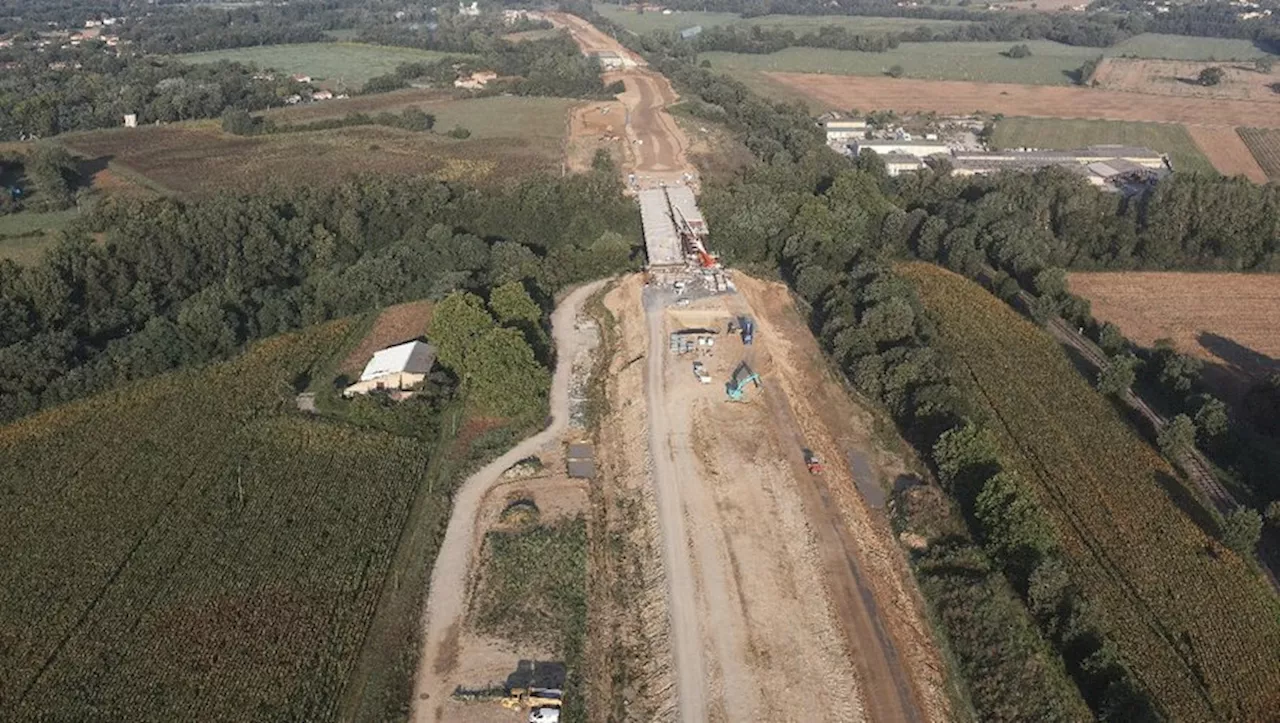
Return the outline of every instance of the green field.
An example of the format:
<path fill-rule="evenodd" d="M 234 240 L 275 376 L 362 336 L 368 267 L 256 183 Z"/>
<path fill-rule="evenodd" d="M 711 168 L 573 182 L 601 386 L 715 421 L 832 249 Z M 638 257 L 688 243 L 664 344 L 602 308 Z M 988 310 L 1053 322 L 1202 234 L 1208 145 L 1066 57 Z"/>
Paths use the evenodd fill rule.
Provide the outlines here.
<path fill-rule="evenodd" d="M 954 360 L 954 378 L 980 419 L 998 438 L 1003 465 L 1031 488 L 1050 519 L 1075 584 L 1079 585 L 1116 651 L 1168 720 L 1207 721 L 1254 721 L 1271 719 L 1280 704 L 1280 605 L 1254 567 L 1214 539 L 1189 492 L 1168 463 L 1136 433 L 1111 401 L 1094 389 L 1050 335 L 973 282 L 936 266 L 914 262 L 898 269 L 912 283 L 940 331 L 937 343 L 946 357 Z"/>
<path fill-rule="evenodd" d="M 992 143 L 998 149 L 1029 147 L 1051 149 L 1069 149 L 1100 144 L 1117 144 L 1143 146 L 1168 155 L 1175 170 L 1217 173 L 1182 125 L 1176 124 L 1089 120 L 1022 118 L 1007 118 L 997 122 Z"/>
<path fill-rule="evenodd" d="M 36 262 L 47 247 L 53 242 L 54 232 L 63 228 L 79 215 L 79 211 L 74 208 L 65 210 L 43 213 L 27 211 L 0 216 L 0 259 L 9 259 L 21 265 L 28 265 Z"/>
<path fill-rule="evenodd" d="M 1238 39 L 1196 37 L 1147 33 L 1126 40 L 1106 50 L 1107 56 L 1127 56 L 1179 60 L 1247 60 L 1268 55 L 1266 51 L 1259 48 L 1251 41 Z"/>
<path fill-rule="evenodd" d="M 1014 43 L 995 42 L 904 43 L 894 50 L 878 53 L 810 48 L 790 48 L 768 55 L 716 52 L 703 53 L 699 57 L 710 61 L 714 71 L 779 71 L 879 76 L 895 65 L 901 65 L 907 78 L 1055 85 L 1072 84 L 1068 73 L 1077 69 L 1087 60 L 1098 56 L 1098 49 L 1068 46 L 1048 41 L 1028 41 L 1033 56 L 1021 59 L 1013 59 L 1002 56 Z"/>
<path fill-rule="evenodd" d="M 306 74 L 322 86 L 338 89 L 358 90 L 369 78 L 389 73 L 402 63 L 436 60 L 449 54 L 415 49 L 342 42 L 260 46 L 187 54 L 175 56 L 178 60 L 191 63 L 206 63 L 226 60 L 254 65 L 263 69 L 272 69 L 291 74 Z"/>
<path fill-rule="evenodd" d="M 422 441 L 301 416 L 293 407 L 293 389 L 312 367 L 342 347 L 353 325 L 339 322 L 262 342 L 235 361 L 179 372 L 42 413 L 0 428 L 0 465 L 4 470 L 0 546 L 0 632 L 5 658 L 0 694 L 12 719 L 172 721 L 176 720 L 319 720 L 331 718 L 361 648 L 417 489 L 427 469 L 429 446 Z M 450 503 L 441 493 L 421 521 L 425 529 L 442 530 Z"/>
<path fill-rule="evenodd" d="M 749 25 L 785 27 L 799 33 L 813 31 L 825 26 L 840 26 L 852 31 L 871 33 L 908 31 L 923 26 L 933 28 L 946 28 L 964 25 L 968 21 L 926 20 L 906 18 L 849 16 L 765 15 L 744 20 L 737 13 L 682 11 L 667 15 L 651 12 L 637 14 L 634 10 L 611 4 L 597 4 L 593 7 L 599 14 L 633 32 L 641 34 L 655 30 L 677 31 L 697 25 L 704 28 L 741 22 Z"/>

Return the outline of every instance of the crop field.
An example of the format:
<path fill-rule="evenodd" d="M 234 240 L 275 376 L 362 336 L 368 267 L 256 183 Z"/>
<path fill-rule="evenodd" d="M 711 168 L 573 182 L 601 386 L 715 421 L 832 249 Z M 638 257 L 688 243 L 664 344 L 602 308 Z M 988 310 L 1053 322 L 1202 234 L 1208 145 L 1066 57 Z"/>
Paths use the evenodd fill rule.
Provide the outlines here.
<path fill-rule="evenodd" d="M 1107 90 L 1186 97 L 1247 100 L 1277 104 L 1276 110 L 1280 111 L 1280 95 L 1270 87 L 1280 82 L 1280 72 L 1259 73 L 1251 63 L 1219 63 L 1199 61 L 1149 60 L 1122 58 L 1107 58 L 1099 66 L 1092 77 L 1098 87 Z M 1200 72 L 1209 67 L 1220 67 L 1226 75 L 1219 84 L 1207 87 L 1194 82 Z M 1232 122 L 1232 118 L 1222 118 L 1223 122 Z"/>
<path fill-rule="evenodd" d="M 884 76 L 893 65 L 902 66 L 905 78 L 1030 84 L 1035 85 L 1066 85 L 1072 82 L 1070 73 L 1099 54 L 1097 49 L 1068 46 L 1048 41 L 1027 41 L 1033 55 L 1019 60 L 1000 55 L 1014 44 L 1009 42 L 965 42 L 903 43 L 896 49 L 879 53 L 813 48 L 790 48 L 768 55 L 718 52 L 701 53 L 699 57 L 710 61 L 713 69 L 734 75 L 757 72 L 784 72 Z"/>
<path fill-rule="evenodd" d="M 305 418 L 292 409 L 294 380 L 342 344 L 352 325 L 339 322 L 264 341 L 234 361 L 174 374 L 60 407 L 0 428 L 0 465 L 5 471 L 0 543 L 0 647 L 4 652 L 0 691 L 7 716 L 17 720 L 331 720 L 361 647 L 418 483 L 428 464 L 426 448 L 418 441 Z M 439 525 L 449 512 L 443 494 L 423 525 Z"/>
<path fill-rule="evenodd" d="M 651 12 L 639 14 L 633 9 L 611 4 L 595 4 L 594 9 L 603 16 L 634 33 L 641 34 L 656 30 L 678 31 L 694 26 L 710 27 L 741 23 L 758 26 L 783 27 L 801 33 L 812 31 L 828 26 L 840 26 L 852 32 L 872 33 L 909 31 L 919 27 L 946 28 L 965 25 L 967 21 L 836 15 L 826 16 L 792 15 L 775 14 L 743 19 L 738 13 L 686 11 L 673 12 L 669 15 Z"/>
<path fill-rule="evenodd" d="M 437 116 L 437 133 L 418 133 L 376 125 L 248 137 L 224 134 L 215 123 L 201 122 L 93 132 L 68 136 L 63 143 L 87 157 L 112 157 L 114 165 L 180 194 L 197 195 L 227 190 L 252 192 L 278 184 L 320 184 L 337 182 L 352 174 L 371 173 L 398 175 L 434 174 L 446 179 L 482 183 L 559 169 L 569 110 L 576 102 L 568 99 L 501 97 L 409 103 L 402 94 L 391 97 L 395 109 L 415 105 Z M 341 117 L 351 110 L 378 111 L 362 101 L 350 109 L 340 101 L 330 101 L 320 112 Z M 458 124 L 473 132 L 467 140 L 455 140 L 442 134 Z M 283 113 L 271 116 L 279 123 L 295 122 L 295 118 Z M 317 119 L 310 107 L 311 116 L 296 117 L 296 122 Z"/>
<path fill-rule="evenodd" d="M 915 285 L 926 308 L 940 320 L 941 343 L 958 361 L 959 381 L 999 439 L 1009 466 L 1034 488 L 1055 526 L 1073 578 L 1099 613 L 1109 639 L 1168 719 L 1193 721 L 1256 721 L 1270 719 L 1280 707 L 1280 605 L 1252 568 L 1210 536 L 1180 507 L 1189 496 L 1169 465 L 1131 429 L 1115 408 L 1082 377 L 1052 338 L 977 285 L 942 268 L 920 263 L 903 265 L 899 271 Z"/>
<path fill-rule="evenodd" d="M 1255 45 L 1252 41 L 1239 39 L 1199 37 L 1145 33 L 1127 39 L 1106 50 L 1106 56 L 1113 57 L 1158 58 L 1177 60 L 1250 60 L 1268 55 L 1266 51 Z"/>
<path fill-rule="evenodd" d="M 63 228 L 79 215 L 78 209 L 73 208 L 68 210 L 41 213 L 28 211 L 0 216 L 0 260 L 8 259 L 20 265 L 29 265 L 35 263 L 47 248 L 54 242 L 55 232 Z"/>
<path fill-rule="evenodd" d="M 1092 272 L 1069 274 L 1070 291 L 1090 300 L 1094 317 L 1114 323 L 1136 344 L 1151 347 L 1158 338 L 1172 339 L 1179 350 L 1222 367 L 1241 388 L 1280 367 L 1280 274 L 1147 272 Z"/>
<path fill-rule="evenodd" d="M 1013 116 L 1063 118 L 1092 118 L 1128 121 L 1218 125 L 1226 118 L 1239 125 L 1258 127 L 1280 127 L 1280 114 L 1275 103 L 1201 98 L 1181 98 L 1085 88 L 949 81 L 933 81 L 809 73 L 768 72 L 758 74 L 754 80 L 756 87 L 774 94 L 785 93 L 804 94 L 816 107 L 838 109 L 883 109 L 904 112 L 931 111 L 944 114 L 966 114 L 978 111 Z"/>
<path fill-rule="evenodd" d="M 369 78 L 391 72 L 402 63 L 432 61 L 452 54 L 408 48 L 341 42 L 257 46 L 178 55 L 176 59 L 190 63 L 207 63 L 225 60 L 254 65 L 261 69 L 272 69 L 289 74 L 310 75 L 317 84 L 333 89 L 358 90 Z"/>
<path fill-rule="evenodd" d="M 1175 169 L 1181 171 L 1214 172 L 1214 167 L 1201 152 L 1185 128 L 1181 125 L 1097 120 L 1043 119 L 1029 118 L 1004 118 L 996 124 L 992 145 L 1002 149 L 1026 147 L 1052 149 L 1068 149 L 1099 144 L 1118 144 L 1143 146 L 1168 155 Z"/>
<path fill-rule="evenodd" d="M 1280 130 L 1260 128 L 1240 128 L 1237 132 L 1268 178 L 1273 181 L 1280 181 Z"/>

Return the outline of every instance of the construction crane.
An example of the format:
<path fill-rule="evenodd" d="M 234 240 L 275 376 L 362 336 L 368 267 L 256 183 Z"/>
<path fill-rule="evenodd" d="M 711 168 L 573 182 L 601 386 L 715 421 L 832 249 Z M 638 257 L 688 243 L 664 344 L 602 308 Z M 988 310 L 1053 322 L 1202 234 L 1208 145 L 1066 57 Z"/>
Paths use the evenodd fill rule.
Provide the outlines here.
<path fill-rule="evenodd" d="M 730 381 L 726 383 L 726 393 L 730 401 L 744 402 L 747 385 L 753 383 L 758 388 L 762 385 L 758 374 L 754 373 L 744 360 L 738 366 L 731 376 Z"/>

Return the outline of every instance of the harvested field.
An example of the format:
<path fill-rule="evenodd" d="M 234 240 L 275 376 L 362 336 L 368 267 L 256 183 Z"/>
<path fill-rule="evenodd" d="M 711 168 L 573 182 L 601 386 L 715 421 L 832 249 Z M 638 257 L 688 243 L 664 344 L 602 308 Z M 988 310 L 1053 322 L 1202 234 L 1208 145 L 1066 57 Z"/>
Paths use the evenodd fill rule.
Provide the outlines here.
<path fill-rule="evenodd" d="M 706 28 L 737 23 L 763 27 L 782 27 L 800 34 L 831 26 L 840 27 L 856 33 L 885 33 L 909 31 L 922 26 L 938 29 L 945 29 L 966 25 L 970 21 L 839 15 L 795 15 L 773 14 L 743 19 L 738 13 L 720 12 L 678 11 L 667 14 L 653 12 L 637 13 L 634 9 L 613 4 L 597 3 L 593 8 L 606 18 L 637 34 L 642 34 L 655 30 L 677 31 L 697 25 Z"/>
<path fill-rule="evenodd" d="M 700 53 L 699 60 L 709 60 L 713 69 L 736 75 L 746 72 L 798 72 L 861 75 L 884 77 L 890 67 L 897 65 L 903 67 L 905 77 L 917 79 L 1064 85 L 1072 83 L 1070 74 L 1087 61 L 1098 56 L 1098 50 L 1039 40 L 1025 43 L 1033 50 L 1030 57 L 1017 59 L 1004 56 L 1011 46 L 1010 42 L 906 42 L 891 50 L 873 53 L 822 48 L 793 47 L 769 54 L 714 52 Z M 854 103 L 860 108 L 866 104 Z"/>
<path fill-rule="evenodd" d="M 433 301 L 421 300 L 391 306 L 381 311 L 366 334 L 340 365 L 338 372 L 352 378 L 361 372 L 375 352 L 390 346 L 415 339 L 426 334 L 431 319 L 434 306 Z"/>
<path fill-rule="evenodd" d="M 1266 74 L 1257 72 L 1252 63 L 1226 62 L 1205 62 L 1139 59 L 1110 57 L 1103 60 L 1093 75 L 1093 81 L 1099 89 L 1181 97 L 1245 100 L 1280 104 L 1280 94 L 1271 89 L 1272 84 L 1280 83 L 1280 70 Z M 1219 84 L 1212 86 L 1201 86 L 1195 81 L 1202 69 L 1218 66 L 1226 75 Z M 1224 117 L 1220 121 L 1234 122 L 1234 118 Z"/>
<path fill-rule="evenodd" d="M 1269 54 L 1251 41 L 1242 39 L 1201 37 L 1152 33 L 1145 33 L 1127 39 L 1108 49 L 1105 54 L 1110 57 L 1126 56 L 1140 58 L 1159 58 L 1181 60 L 1249 60 Z"/>
<path fill-rule="evenodd" d="M 63 143 L 80 154 L 95 158 L 109 158 L 115 168 L 135 174 L 180 194 L 200 195 L 226 190 L 241 192 L 259 191 L 274 185 L 335 183 L 352 174 L 375 173 L 386 175 L 435 174 L 447 179 L 474 182 L 497 181 L 560 168 L 568 109 L 576 102 L 568 99 L 494 97 L 414 104 L 437 116 L 437 127 L 446 130 L 460 124 L 473 132 L 469 139 L 460 141 L 435 133 L 417 133 L 378 125 L 245 137 L 223 133 L 214 123 L 204 122 L 69 134 Z"/>
<path fill-rule="evenodd" d="M 953 114 L 965 114 L 980 111 L 1015 116 L 1063 118 L 1097 118 L 1115 120 L 1217 125 L 1227 118 L 1239 125 L 1269 128 L 1280 127 L 1280 113 L 1273 102 L 1164 97 L 1094 89 L 948 81 L 935 81 L 779 72 L 765 74 L 771 81 L 796 88 L 828 108 L 845 109 L 855 106 L 866 109 L 891 109 L 903 112 L 924 111 Z"/>
<path fill-rule="evenodd" d="M 1280 181 L 1280 130 L 1253 128 L 1239 128 L 1238 134 L 1268 179 L 1275 181 Z"/>
<path fill-rule="evenodd" d="M 1180 171 L 1212 172 L 1214 168 L 1202 153 L 1184 127 L 1175 124 L 1126 122 L 1120 121 L 1034 118 L 1005 118 L 996 123 L 992 144 L 998 148 L 1020 148 L 1071 149 L 1096 144 L 1116 144 L 1146 147 L 1169 156 L 1174 168 Z"/>
<path fill-rule="evenodd" d="M 1185 128 L 1199 148 L 1207 157 L 1217 171 L 1225 176 L 1242 175 L 1257 183 L 1267 183 L 1267 175 L 1235 129 L 1229 126 L 1213 126 L 1191 125 Z"/>
<path fill-rule="evenodd" d="M 1146 272 L 1069 273 L 1070 291 L 1090 300 L 1095 318 L 1116 324 L 1127 337 L 1140 345 L 1151 346 L 1156 339 L 1171 338 L 1179 351 L 1199 357 L 1221 368 L 1229 391 L 1236 391 L 1270 372 L 1280 370 L 1280 274 Z"/>

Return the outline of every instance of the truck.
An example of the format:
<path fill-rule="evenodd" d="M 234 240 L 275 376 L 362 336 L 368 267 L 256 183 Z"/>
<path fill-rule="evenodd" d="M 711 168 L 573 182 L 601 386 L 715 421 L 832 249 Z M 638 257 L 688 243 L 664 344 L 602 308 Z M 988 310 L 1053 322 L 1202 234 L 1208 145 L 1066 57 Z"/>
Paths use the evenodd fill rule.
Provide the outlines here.
<path fill-rule="evenodd" d="M 741 330 L 741 337 L 744 345 L 752 345 L 754 336 L 754 321 L 750 317 L 742 316 L 739 321 L 739 327 Z"/>

